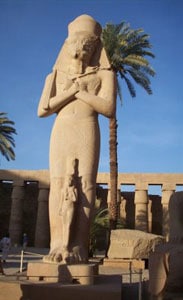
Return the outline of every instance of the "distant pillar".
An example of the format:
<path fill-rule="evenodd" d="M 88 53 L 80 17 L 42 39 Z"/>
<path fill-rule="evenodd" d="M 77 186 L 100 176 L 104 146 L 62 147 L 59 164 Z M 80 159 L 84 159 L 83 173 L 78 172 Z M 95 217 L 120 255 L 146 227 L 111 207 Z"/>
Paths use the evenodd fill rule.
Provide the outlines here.
<path fill-rule="evenodd" d="M 22 242 L 23 219 L 23 206 L 25 191 L 24 185 L 24 181 L 14 181 L 13 184 L 13 188 L 11 198 L 12 198 L 11 211 L 9 229 L 12 245 L 20 245 Z"/>
<path fill-rule="evenodd" d="M 48 209 L 48 205 L 49 189 L 47 186 L 43 186 L 39 185 L 38 204 L 37 219 L 36 223 L 35 240 L 35 247 L 41 247 L 39 248 L 49 247 L 50 235 L 49 222 Z"/>
<path fill-rule="evenodd" d="M 138 230 L 145 231 L 143 232 L 148 232 L 148 198 L 147 187 L 139 186 L 137 184 L 135 192 L 135 201 L 134 199 L 135 205 L 135 229 Z"/>
<path fill-rule="evenodd" d="M 163 236 L 165 237 L 168 242 L 169 239 L 169 209 L 168 211 L 169 201 L 171 196 L 175 191 L 175 185 L 169 184 L 163 184 L 162 189 L 162 199 L 161 199 L 163 214 L 162 231 Z"/>
<path fill-rule="evenodd" d="M 152 218 L 153 220 L 152 215 L 152 200 L 148 198 L 148 232 L 151 233 L 152 233 Z"/>
<path fill-rule="evenodd" d="M 120 218 L 120 206 L 122 199 L 121 192 L 120 188 L 118 188 L 117 195 L 117 216 L 119 220 Z"/>
<path fill-rule="evenodd" d="M 108 189 L 107 198 L 107 202 L 108 208 L 111 200 L 111 191 L 109 186 Z"/>
<path fill-rule="evenodd" d="M 120 205 L 120 218 L 124 220 L 126 225 L 126 199 L 122 197 Z"/>

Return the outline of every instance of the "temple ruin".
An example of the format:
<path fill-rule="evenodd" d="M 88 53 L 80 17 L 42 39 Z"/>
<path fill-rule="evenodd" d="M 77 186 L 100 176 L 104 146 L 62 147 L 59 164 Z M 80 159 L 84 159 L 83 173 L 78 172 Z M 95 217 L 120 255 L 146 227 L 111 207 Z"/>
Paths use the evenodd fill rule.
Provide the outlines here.
<path fill-rule="evenodd" d="M 49 247 L 50 238 L 49 233 L 48 202 L 49 192 L 49 170 L 0 170 L 0 193 L 1 197 L 0 210 L 0 236 L 3 236 L 6 231 L 10 233 L 13 245 L 20 245 L 22 241 L 22 236 L 25 231 L 29 235 L 29 245 L 39 247 Z M 183 174 L 143 173 L 119 173 L 118 178 L 118 183 L 119 197 L 118 201 L 119 207 L 119 217 L 123 220 L 125 228 L 132 229 L 136 229 L 165 236 L 168 240 L 169 233 L 168 218 L 168 206 L 171 195 L 183 185 Z M 98 173 L 97 180 L 97 195 L 103 203 L 107 204 L 110 195 L 110 180 L 109 173 Z M 161 186 L 161 195 L 151 195 L 149 192 L 150 186 L 157 186 Z M 128 186 L 134 186 L 134 191 L 123 191 L 123 185 Z"/>

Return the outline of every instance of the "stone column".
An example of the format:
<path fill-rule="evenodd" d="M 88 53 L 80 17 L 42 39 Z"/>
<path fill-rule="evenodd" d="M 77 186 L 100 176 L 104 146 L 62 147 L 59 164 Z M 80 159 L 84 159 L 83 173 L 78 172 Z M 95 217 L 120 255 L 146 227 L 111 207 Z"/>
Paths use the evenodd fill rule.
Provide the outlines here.
<path fill-rule="evenodd" d="M 147 191 L 148 189 L 148 185 L 146 184 L 136 184 L 135 197 L 134 204 L 135 202 L 135 228 L 136 230 L 140 230 L 146 232 L 148 232 L 148 195 Z"/>
<path fill-rule="evenodd" d="M 22 242 L 23 221 L 23 206 L 25 190 L 24 185 L 24 181 L 14 181 L 13 184 L 13 188 L 11 198 L 12 198 L 11 211 L 10 220 L 9 229 L 12 245 L 20 245 Z"/>
<path fill-rule="evenodd" d="M 175 191 L 175 184 L 163 184 L 162 187 L 162 199 L 161 199 L 163 214 L 162 229 L 162 233 L 164 237 L 165 237 L 168 242 L 169 238 L 169 210 L 168 212 L 169 201 L 171 196 Z"/>
<path fill-rule="evenodd" d="M 151 233 L 152 233 L 152 218 L 153 220 L 152 215 L 152 201 L 149 197 L 148 200 L 148 232 Z"/>
<path fill-rule="evenodd" d="M 117 195 L 117 200 L 118 214 L 118 219 L 120 219 L 120 208 L 121 200 L 122 196 L 121 198 L 121 192 L 120 188 L 118 188 Z"/>
<path fill-rule="evenodd" d="M 37 219 L 36 223 L 35 240 L 35 247 L 49 247 L 50 235 L 49 223 L 48 208 L 48 204 L 49 190 L 48 186 L 39 185 L 38 204 Z"/>

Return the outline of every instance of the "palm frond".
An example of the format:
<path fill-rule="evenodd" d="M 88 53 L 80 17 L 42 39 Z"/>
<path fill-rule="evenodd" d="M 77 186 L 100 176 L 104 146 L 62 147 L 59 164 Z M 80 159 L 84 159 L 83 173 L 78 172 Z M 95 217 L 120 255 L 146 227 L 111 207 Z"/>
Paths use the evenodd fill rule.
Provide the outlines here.
<path fill-rule="evenodd" d="M 149 76 L 155 76 L 155 72 L 151 66 L 147 58 L 148 57 L 155 58 L 154 54 L 149 50 L 152 46 L 149 40 L 150 36 L 144 32 L 143 28 L 136 29 L 132 29 L 129 24 L 123 21 L 119 24 L 107 24 L 103 29 L 102 36 L 102 40 L 108 57 L 112 67 L 116 73 L 120 75 L 120 78 L 124 80 L 126 83 L 131 96 L 134 97 L 136 96 L 135 88 L 131 81 L 129 76 L 149 94 L 152 94 L 151 84 Z M 118 88 L 118 94 L 122 90 Z M 120 93 L 119 98 L 121 99 L 122 95 Z"/>
<path fill-rule="evenodd" d="M 153 68 L 149 65 L 147 66 L 141 66 L 140 69 L 144 74 L 149 75 L 153 77 L 154 77 L 156 73 L 155 72 Z"/>
<path fill-rule="evenodd" d="M 136 70 L 133 68 L 129 69 L 128 70 L 128 71 L 131 76 L 137 84 L 141 86 L 141 87 L 145 89 L 145 90 L 148 94 L 152 94 L 152 89 L 150 87 L 150 81 L 147 75 L 139 70 Z"/>
<path fill-rule="evenodd" d="M 118 78 L 117 79 L 117 93 L 119 97 L 121 104 L 123 103 L 123 100 L 121 88 Z"/>
<path fill-rule="evenodd" d="M 135 96 L 136 98 L 136 92 L 134 86 L 131 81 L 129 78 L 128 80 L 128 78 L 125 74 L 120 72 L 120 74 L 121 78 L 125 80 L 126 83 L 131 96 L 134 98 Z"/>
<path fill-rule="evenodd" d="M 15 147 L 15 143 L 14 138 L 12 135 L 17 133 L 16 132 L 15 128 L 11 125 L 14 125 L 14 122 L 8 119 L 6 115 L 7 115 L 6 113 L 0 112 L 0 153 L 9 161 L 10 159 L 14 160 L 15 158 L 15 153 L 13 149 Z"/>
<path fill-rule="evenodd" d="M 131 55 L 126 56 L 128 57 L 123 58 L 123 64 L 133 66 L 141 66 L 145 67 L 149 65 L 149 64 L 148 60 L 143 57 L 139 55 L 129 54 Z"/>

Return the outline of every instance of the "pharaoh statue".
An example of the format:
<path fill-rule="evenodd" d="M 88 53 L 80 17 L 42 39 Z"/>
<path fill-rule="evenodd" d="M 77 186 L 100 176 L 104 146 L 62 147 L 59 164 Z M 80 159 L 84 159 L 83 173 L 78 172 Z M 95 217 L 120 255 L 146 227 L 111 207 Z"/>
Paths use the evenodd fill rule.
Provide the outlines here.
<path fill-rule="evenodd" d="M 50 186 L 49 207 L 50 229 L 51 240 L 50 245 L 50 251 L 48 255 L 44 257 L 44 261 L 49 262 L 83 263 L 88 261 L 88 251 L 90 224 L 95 200 L 96 186 L 96 179 L 98 167 L 100 147 L 100 133 L 98 121 L 98 115 L 101 114 L 109 118 L 114 116 L 116 101 L 116 78 L 115 74 L 111 68 L 101 41 L 100 36 L 102 30 L 100 24 L 91 17 L 87 15 L 81 15 L 68 25 L 68 36 L 63 45 L 57 59 L 52 72 L 47 76 L 38 108 L 38 117 L 46 117 L 52 114 L 56 114 L 50 140 L 50 152 L 49 156 L 50 166 Z"/>

